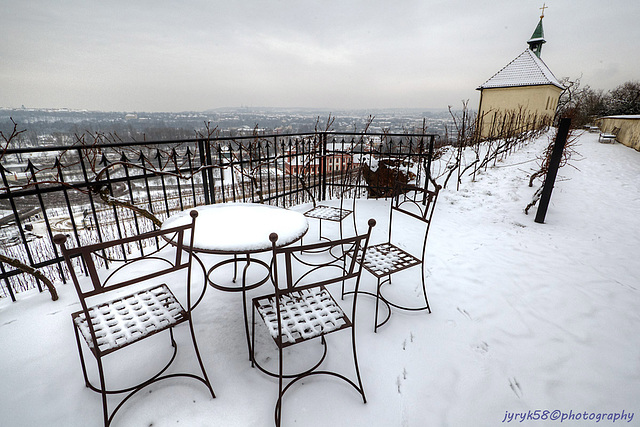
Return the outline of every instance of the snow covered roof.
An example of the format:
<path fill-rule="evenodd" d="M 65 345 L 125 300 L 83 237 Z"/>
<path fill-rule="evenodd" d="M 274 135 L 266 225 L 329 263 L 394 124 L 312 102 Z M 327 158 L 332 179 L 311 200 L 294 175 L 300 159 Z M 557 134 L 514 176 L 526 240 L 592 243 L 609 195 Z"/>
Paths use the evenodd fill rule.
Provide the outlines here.
<path fill-rule="evenodd" d="M 562 85 L 556 78 L 544 62 L 539 58 L 528 48 L 527 49 L 479 87 L 478 90 L 494 88 L 525 86 L 546 85 L 550 84 L 562 89 L 565 89 Z"/>

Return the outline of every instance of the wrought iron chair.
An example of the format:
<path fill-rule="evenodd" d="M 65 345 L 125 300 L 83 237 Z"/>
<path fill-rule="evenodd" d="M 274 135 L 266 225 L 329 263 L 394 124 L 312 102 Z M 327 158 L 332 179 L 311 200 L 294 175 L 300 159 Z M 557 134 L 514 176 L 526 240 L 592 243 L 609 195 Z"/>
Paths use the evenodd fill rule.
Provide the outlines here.
<path fill-rule="evenodd" d="M 198 380 L 205 384 L 211 395 L 216 398 L 198 350 L 191 314 L 191 272 L 193 239 L 197 214 L 195 210 L 191 212 L 192 220 L 189 224 L 112 241 L 73 248 L 65 247 L 66 236 L 59 234 L 54 237 L 54 242 L 60 246 L 80 301 L 82 309 L 72 314 L 73 325 L 86 387 L 101 394 L 105 427 L 111 424 L 116 414 L 131 397 L 149 385 L 168 378 L 186 377 Z M 150 378 L 138 384 L 118 389 L 107 388 L 103 358 L 132 344 L 166 330 L 169 331 L 170 341 L 173 351 L 167 364 Z M 174 338 L 173 328 L 182 323 L 188 323 L 195 355 L 201 371 L 201 375 L 190 373 L 165 373 L 177 356 L 177 344 Z M 159 284 L 158 277 L 175 283 L 177 279 L 172 273 L 186 273 L 186 302 L 184 307 L 166 284 Z M 100 386 L 93 385 L 88 377 L 81 337 L 86 342 L 88 349 L 96 359 Z M 78 277 L 72 261 L 73 257 L 80 257 L 90 279 L 85 282 Z M 108 395 L 125 394 L 113 411 L 109 412 Z M 143 255 L 127 259 L 126 253 L 133 247 L 139 249 Z M 150 253 L 144 255 L 144 241 L 155 243 L 158 250 L 145 249 Z M 98 267 L 102 262 L 114 268 L 107 276 L 107 271 L 99 271 Z M 143 268 L 142 264 L 131 265 L 143 261 L 152 262 L 154 268 Z M 124 254 L 122 262 L 110 258 L 117 253 Z M 167 245 L 175 246 L 175 255 L 170 251 L 163 251 Z M 160 250 L 170 255 L 162 257 Z M 128 362 L 123 356 L 121 363 Z"/>
<path fill-rule="evenodd" d="M 282 402 L 284 393 L 294 384 L 303 379 L 313 375 L 329 375 L 342 379 L 356 389 L 366 404 L 366 399 L 357 359 L 355 318 L 357 298 L 363 264 L 357 262 L 357 258 L 348 258 L 344 252 L 339 258 L 325 255 L 329 262 L 319 263 L 303 258 L 303 254 L 342 245 L 350 247 L 354 253 L 361 254 L 367 247 L 371 230 L 375 225 L 375 220 L 369 219 L 367 233 L 339 240 L 302 245 L 294 245 L 280 248 L 276 247 L 278 236 L 274 232 L 269 236 L 273 246 L 272 275 L 275 291 L 271 294 L 253 298 L 252 323 L 252 349 L 251 354 L 252 366 L 256 367 L 266 374 L 278 378 L 278 397 L 275 409 L 275 424 L 280 427 L 282 416 Z M 352 355 L 355 371 L 355 379 L 351 379 L 341 373 L 319 369 L 327 354 L 327 343 L 325 336 L 330 333 L 351 328 Z M 284 373 L 284 348 L 313 339 L 320 338 L 323 349 L 322 357 L 311 367 L 297 374 Z M 278 349 L 278 372 L 271 371 L 259 364 L 255 356 L 256 313 L 266 326 Z M 337 283 L 343 283 L 351 279 L 355 280 L 354 297 L 349 315 L 333 298 L 326 286 Z M 279 257 L 284 258 L 284 264 L 280 265 Z M 283 274 L 284 280 L 280 278 L 279 274 Z"/>
<path fill-rule="evenodd" d="M 342 176 L 343 179 L 338 191 L 339 197 L 339 205 L 335 206 L 324 203 L 314 204 L 313 208 L 304 213 L 306 217 L 318 220 L 319 229 L 318 234 L 320 240 L 331 240 L 322 234 L 322 222 L 327 221 L 339 223 L 340 238 L 343 239 L 343 221 L 350 217 L 352 218 L 354 233 L 358 235 L 356 220 L 356 196 L 355 191 L 357 188 L 361 175 L 361 166 L 350 160 Z M 347 202 L 346 197 L 350 195 L 352 196 L 350 207 Z"/>
<path fill-rule="evenodd" d="M 390 207 L 388 237 L 387 242 L 369 246 L 366 251 L 363 263 L 363 268 L 376 277 L 377 283 L 375 295 L 364 291 L 359 292 L 375 296 L 376 300 L 374 324 L 374 332 L 389 320 L 392 308 L 408 311 L 431 311 L 427 295 L 425 279 L 425 257 L 428 235 L 437 199 L 441 186 L 437 185 L 434 190 L 429 190 L 409 184 L 396 185 Z M 392 301 L 382 294 L 382 285 L 390 284 L 392 275 L 406 269 L 421 266 L 421 283 L 424 302 L 417 305 L 411 306 Z M 413 255 L 399 246 L 397 236 L 392 232 L 399 215 L 419 222 L 423 227 L 424 232 L 421 251 L 418 255 Z M 386 307 L 386 317 L 379 321 L 379 310 L 381 301 Z M 347 294 L 352 292 L 343 292 L 343 296 Z"/>

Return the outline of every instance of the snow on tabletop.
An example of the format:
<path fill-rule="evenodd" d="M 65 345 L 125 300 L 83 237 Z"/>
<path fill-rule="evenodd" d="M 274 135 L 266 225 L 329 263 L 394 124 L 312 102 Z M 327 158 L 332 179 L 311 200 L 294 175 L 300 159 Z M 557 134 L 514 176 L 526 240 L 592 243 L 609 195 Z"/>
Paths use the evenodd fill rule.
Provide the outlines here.
<path fill-rule="evenodd" d="M 269 239 L 270 233 L 275 232 L 279 235 L 278 243 L 283 245 L 293 242 L 303 235 L 308 228 L 308 223 L 305 217 L 300 213 L 269 205 L 246 203 L 225 203 L 221 204 L 202 206 L 195 208 L 199 214 L 196 221 L 196 234 L 194 246 L 199 249 L 224 252 L 265 250 L 271 247 Z M 163 225 L 165 229 L 184 224 L 191 220 L 189 215 L 190 209 L 175 215 L 166 220 Z"/>

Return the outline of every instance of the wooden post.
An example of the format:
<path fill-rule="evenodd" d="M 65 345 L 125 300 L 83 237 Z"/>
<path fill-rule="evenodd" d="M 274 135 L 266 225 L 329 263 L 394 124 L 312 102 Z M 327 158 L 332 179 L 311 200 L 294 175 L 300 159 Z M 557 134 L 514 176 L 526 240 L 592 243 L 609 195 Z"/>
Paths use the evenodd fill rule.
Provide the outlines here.
<path fill-rule="evenodd" d="M 551 157 L 548 171 L 545 180 L 540 202 L 537 211 L 535 219 L 535 223 L 544 223 L 545 218 L 559 166 L 569 131 L 571 120 L 570 118 L 562 118 L 560 121 L 556 139 Z"/>

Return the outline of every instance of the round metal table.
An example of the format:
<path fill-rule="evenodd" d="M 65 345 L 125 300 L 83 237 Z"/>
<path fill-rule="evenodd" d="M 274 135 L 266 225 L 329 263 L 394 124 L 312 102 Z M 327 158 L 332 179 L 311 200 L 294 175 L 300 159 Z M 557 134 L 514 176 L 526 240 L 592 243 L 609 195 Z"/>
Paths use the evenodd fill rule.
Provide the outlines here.
<path fill-rule="evenodd" d="M 246 271 L 251 263 L 257 263 L 269 269 L 269 265 L 260 259 L 253 258 L 249 255 L 271 250 L 270 233 L 274 232 L 279 235 L 277 246 L 285 246 L 298 241 L 306 234 L 309 225 L 305 216 L 301 213 L 270 205 L 250 203 L 223 203 L 196 207 L 198 213 L 193 250 L 197 252 L 219 255 L 232 255 L 233 258 L 226 259 L 212 266 L 207 273 L 207 279 L 214 288 L 226 291 L 240 291 L 252 289 L 262 284 L 268 279 L 268 275 L 257 282 L 247 285 L 245 281 Z M 231 286 L 217 283 L 210 277 L 213 271 L 228 263 L 237 263 L 242 261 L 246 262 L 242 286 Z M 180 225 L 191 221 L 188 210 L 171 216 L 162 225 L 163 229 Z M 234 283 L 236 278 L 234 270 Z M 185 236 L 186 240 L 191 236 Z"/>
<path fill-rule="evenodd" d="M 248 349 L 251 356 L 247 313 L 246 292 L 263 284 L 270 278 L 270 265 L 266 262 L 250 255 L 272 250 L 272 244 L 268 237 L 273 231 L 279 235 L 277 246 L 285 246 L 299 241 L 307 232 L 309 225 L 305 216 L 301 213 L 274 206 L 251 203 L 222 203 L 196 207 L 197 215 L 193 251 L 210 254 L 232 256 L 213 265 L 206 273 L 206 281 L 213 287 L 223 291 L 242 292 L 243 312 Z M 238 262 L 245 262 L 240 285 L 224 285 L 215 281 L 212 276 L 214 271 L 227 264 L 233 263 L 234 269 L 232 283 L 236 283 Z M 162 225 L 163 229 L 174 227 L 191 221 L 190 209 L 171 216 Z M 265 268 L 265 277 L 247 284 L 247 271 L 250 266 L 256 264 Z M 189 239 L 190 235 L 185 234 L 184 239 Z M 198 260 L 205 271 L 204 264 Z"/>

